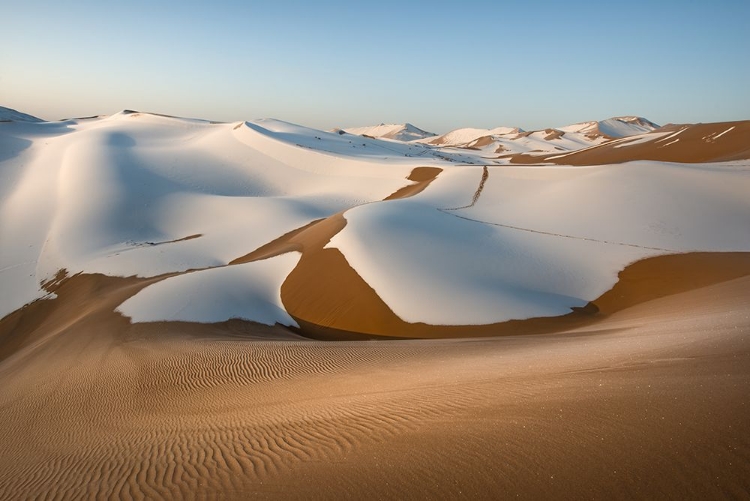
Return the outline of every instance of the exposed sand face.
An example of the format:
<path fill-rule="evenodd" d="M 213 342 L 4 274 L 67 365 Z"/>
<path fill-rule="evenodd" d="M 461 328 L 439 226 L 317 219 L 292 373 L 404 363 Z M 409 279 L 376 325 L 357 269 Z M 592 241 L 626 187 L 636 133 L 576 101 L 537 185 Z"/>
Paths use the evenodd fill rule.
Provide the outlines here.
<path fill-rule="evenodd" d="M 5 425 L 0 430 L 0 498 L 58 497 L 211 498 L 281 497 L 286 498 L 484 496 L 558 497 L 643 496 L 699 497 L 744 496 L 750 488 L 750 440 L 745 432 L 750 410 L 745 404 L 750 377 L 750 320 L 747 315 L 750 282 L 747 277 L 655 300 L 618 312 L 592 326 L 552 335 L 460 340 L 355 342 L 253 341 L 232 334 L 225 326 L 172 324 L 113 324 L 96 310 L 34 349 L 18 352 L 0 364 L 0 417 Z"/>
<path fill-rule="evenodd" d="M 553 140 L 558 139 L 564 136 L 565 132 L 559 130 L 553 129 L 545 129 L 545 133 L 547 134 L 544 139 L 547 140 Z"/>
<path fill-rule="evenodd" d="M 581 310 L 572 312 L 564 317 L 538 318 L 505 322 L 498 324 L 467 326 L 448 326 L 406 323 L 395 315 L 375 292 L 349 265 L 337 249 L 323 249 L 323 242 L 313 251 L 303 254 L 303 259 L 282 287 L 282 298 L 287 309 L 301 327 L 305 335 L 325 339 L 359 339 L 363 334 L 381 337 L 420 338 L 445 338 L 547 333 L 597 322 L 601 317 L 643 302 L 736 278 L 750 275 L 750 253 L 696 253 L 654 257 L 631 265 L 620 273 L 620 279 L 614 288 Z"/>
<path fill-rule="evenodd" d="M 495 141 L 492 136 L 484 136 L 470 143 L 467 147 L 470 148 L 474 148 L 478 149 L 486 146 L 491 144 Z"/>

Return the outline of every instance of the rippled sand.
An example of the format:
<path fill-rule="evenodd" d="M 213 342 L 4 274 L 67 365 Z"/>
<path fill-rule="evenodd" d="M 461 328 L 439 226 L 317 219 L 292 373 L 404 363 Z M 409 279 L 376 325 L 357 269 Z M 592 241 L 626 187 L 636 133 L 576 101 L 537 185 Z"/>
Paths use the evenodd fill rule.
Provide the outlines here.
<path fill-rule="evenodd" d="M 309 498 L 562 497 L 677 498 L 746 497 L 750 491 L 750 308 L 750 275 L 642 302 L 571 330 L 546 334 L 475 339 L 391 340 L 322 342 L 303 339 L 286 330 L 233 321 L 215 325 L 167 323 L 130 325 L 109 307 L 144 285 L 133 279 L 91 279 L 64 293 L 67 306 L 56 311 L 53 301 L 44 302 L 44 316 L 12 319 L 18 338 L 12 350 L 6 342 L 0 367 L 0 498 L 109 499 Z"/>

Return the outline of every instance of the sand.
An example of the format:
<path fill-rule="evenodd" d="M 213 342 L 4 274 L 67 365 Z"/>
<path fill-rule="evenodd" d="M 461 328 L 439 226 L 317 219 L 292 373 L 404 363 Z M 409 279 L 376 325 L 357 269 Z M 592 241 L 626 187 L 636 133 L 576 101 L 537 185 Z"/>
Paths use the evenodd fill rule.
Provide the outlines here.
<path fill-rule="evenodd" d="M 133 280 L 81 275 L 61 284 L 57 299 L 32 304 L 52 309 L 29 345 L 15 350 L 0 363 L 0 444 L 0 498 L 171 498 L 202 499 L 384 497 L 415 498 L 452 497 L 660 497 L 687 498 L 745 497 L 750 489 L 750 439 L 745 429 L 750 415 L 747 397 L 750 386 L 750 275 L 641 302 L 579 328 L 537 336 L 512 335 L 480 339 L 321 342 L 299 338 L 287 330 L 239 322 L 211 325 L 161 323 L 132 325 L 110 310 L 117 294 L 132 294 Z"/>

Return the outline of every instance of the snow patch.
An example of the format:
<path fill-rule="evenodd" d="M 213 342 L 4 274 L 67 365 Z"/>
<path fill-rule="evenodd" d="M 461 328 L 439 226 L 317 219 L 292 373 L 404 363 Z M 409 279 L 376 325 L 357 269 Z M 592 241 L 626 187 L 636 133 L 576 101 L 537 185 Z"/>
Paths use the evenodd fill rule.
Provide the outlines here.
<path fill-rule="evenodd" d="M 285 310 L 281 301 L 280 290 L 282 284 L 299 260 L 300 253 L 288 253 L 270 259 L 238 265 L 193 272 L 166 279 L 144 289 L 120 305 L 117 310 L 136 322 L 177 321 L 209 323 L 220 322 L 234 318 L 248 320 L 268 325 L 280 324 L 290 326 L 298 326 Z"/>

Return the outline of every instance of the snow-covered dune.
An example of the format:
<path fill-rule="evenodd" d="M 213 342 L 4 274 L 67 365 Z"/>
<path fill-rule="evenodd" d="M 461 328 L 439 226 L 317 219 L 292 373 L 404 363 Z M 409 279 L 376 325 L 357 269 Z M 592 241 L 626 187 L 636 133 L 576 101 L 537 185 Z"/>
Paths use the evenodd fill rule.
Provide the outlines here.
<path fill-rule="evenodd" d="M 575 132 L 594 137 L 601 136 L 610 139 L 622 138 L 651 132 L 659 128 L 660 126 L 643 117 L 631 116 L 625 116 L 621 117 L 615 117 L 601 121 L 591 121 L 578 123 L 557 128 L 564 132 Z"/>
<path fill-rule="evenodd" d="M 443 172 L 428 190 L 412 199 L 358 207 L 346 212 L 347 225 L 327 246 L 338 248 L 350 264 L 398 316 L 407 322 L 450 325 L 489 323 L 533 317 L 563 315 L 573 307 L 583 307 L 616 284 L 618 272 L 631 262 L 655 255 L 695 251 L 750 251 L 750 232 L 748 228 L 750 173 L 745 169 L 725 168 L 719 165 L 697 167 L 643 162 L 631 165 L 582 168 L 524 168 L 490 167 L 483 181 L 481 168 L 458 168 Z M 472 198 L 481 183 L 481 192 L 472 206 Z"/>
<path fill-rule="evenodd" d="M 528 131 L 512 127 L 499 127 L 492 129 L 463 128 L 454 130 L 440 136 L 422 139 L 416 142 L 445 147 L 465 148 L 480 151 L 488 161 L 495 163 L 505 163 L 505 159 L 512 155 L 525 154 L 534 157 L 563 152 L 571 152 L 606 143 L 611 140 L 644 134 L 656 130 L 659 126 L 644 118 L 632 116 L 616 117 L 601 121 L 584 122 L 556 128 Z"/>
<path fill-rule="evenodd" d="M 367 136 L 385 139 L 391 139 L 404 142 L 419 140 L 436 136 L 435 133 L 425 131 L 409 123 L 403 124 L 387 124 L 381 123 L 381 125 L 361 127 L 347 128 L 342 130 L 350 134 Z"/>
<path fill-rule="evenodd" d="M 485 137 L 503 135 L 516 135 L 524 131 L 520 129 L 511 127 L 498 127 L 493 129 L 467 128 L 456 129 L 436 137 L 424 139 L 420 142 L 436 145 L 447 146 L 465 146 L 481 138 Z"/>
<path fill-rule="evenodd" d="M 518 128 L 506 127 L 498 127 L 494 129 L 482 129 L 468 128 L 458 129 L 437 137 L 424 139 L 416 142 L 447 148 L 455 148 L 473 150 L 481 153 L 488 163 L 506 163 L 504 159 L 510 155 L 525 153 L 536 155 L 580 150 L 608 140 L 603 136 L 574 131 L 567 132 L 557 129 L 547 129 L 535 131 L 524 131 Z"/>
<path fill-rule="evenodd" d="M 0 230 L 1 235 L 0 274 L 3 284 L 0 311 L 2 316 L 47 293 L 39 285 L 53 278 L 61 268 L 71 275 L 79 272 L 126 276 L 146 276 L 222 265 L 295 228 L 344 209 L 384 198 L 409 182 L 404 178 L 424 160 L 408 157 L 409 146 L 400 149 L 369 139 L 353 144 L 339 136 L 272 121 L 232 124 L 220 124 L 137 113 L 121 113 L 102 119 L 48 123 L 0 123 L 0 143 L 5 146 L 1 171 Z"/>
<path fill-rule="evenodd" d="M 516 129 L 468 130 L 452 135 L 464 148 L 320 131 L 276 120 L 221 123 L 126 111 L 106 117 L 48 122 L 15 119 L 0 124 L 0 317 L 37 299 L 54 297 L 54 281 L 77 274 L 151 278 L 117 309 L 135 322 L 168 321 L 217 322 L 235 317 L 270 324 L 307 324 L 378 335 L 409 335 L 409 325 L 481 325 L 509 320 L 563 315 L 599 297 L 615 285 L 620 270 L 648 256 L 694 251 L 749 251 L 750 163 L 690 165 L 647 162 L 578 168 L 489 166 L 500 150 L 536 153 L 528 158 L 539 158 L 540 147 L 556 152 L 559 162 L 605 147 L 622 154 L 658 144 L 676 151 L 699 135 L 706 148 L 742 143 L 745 126 L 676 128 L 616 139 L 586 138 L 587 130 L 521 132 Z M 381 314 L 402 323 L 397 334 L 383 331 L 369 317 Z M 619 121 L 613 127 L 648 126 Z M 310 312 L 313 303 L 319 314 L 301 318 Z M 306 302 L 305 295 L 316 295 L 314 303 Z M 609 122 L 597 122 L 600 132 Z M 336 323 L 344 315 L 346 326 Z"/>
<path fill-rule="evenodd" d="M 24 113 L 17 111 L 17 110 L 1 106 L 0 107 L 0 122 L 12 121 L 33 122 L 41 122 L 42 120 L 34 116 Z"/>
<path fill-rule="evenodd" d="M 288 253 L 271 259 L 253 262 L 230 267 L 219 267 L 176 276 L 157 283 L 145 289 L 123 303 L 118 310 L 136 322 L 160 321 L 219 322 L 232 318 L 250 319 L 256 322 L 271 325 L 278 323 L 285 325 L 296 326 L 295 322 L 284 309 L 279 292 L 281 284 L 298 262 L 298 253 Z"/>

